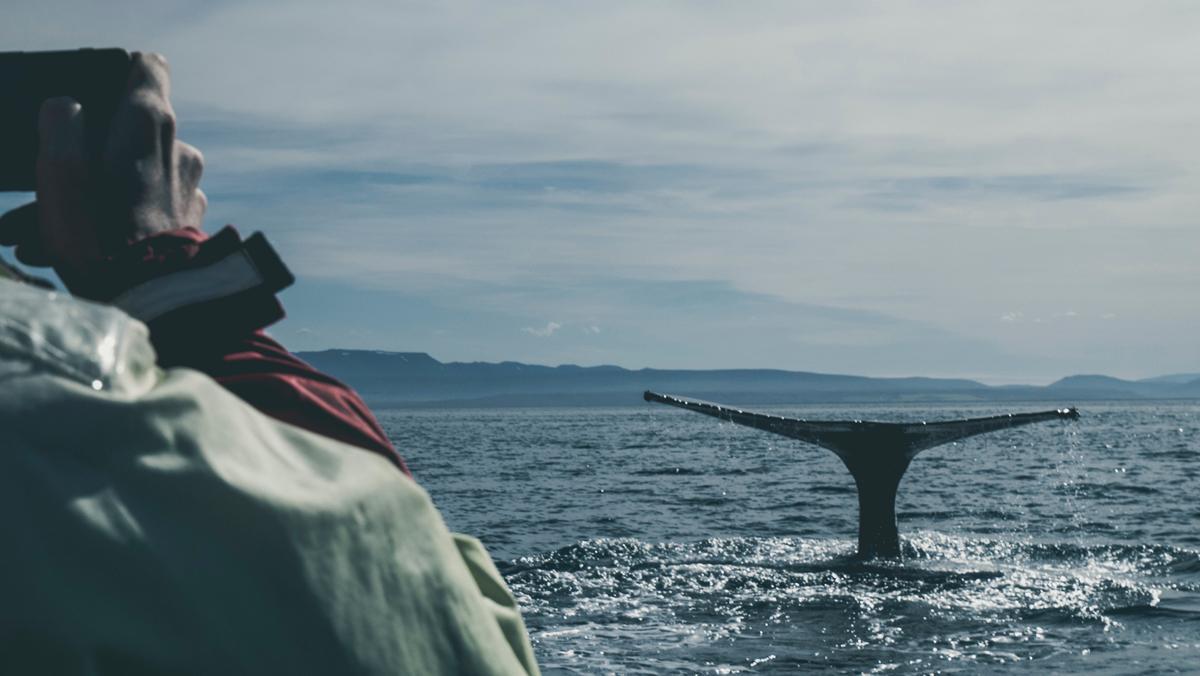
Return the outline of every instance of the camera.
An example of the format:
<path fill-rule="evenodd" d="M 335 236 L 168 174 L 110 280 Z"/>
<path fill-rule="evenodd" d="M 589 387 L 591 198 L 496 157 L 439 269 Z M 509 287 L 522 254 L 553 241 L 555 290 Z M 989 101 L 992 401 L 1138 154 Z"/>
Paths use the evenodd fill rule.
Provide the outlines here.
<path fill-rule="evenodd" d="M 36 160 L 38 152 L 38 116 L 42 103 L 48 99 L 62 96 L 71 97 L 80 103 L 84 112 L 85 140 L 90 162 L 96 164 L 101 159 L 110 124 L 126 85 L 132 59 L 126 50 L 113 48 L 38 52 L 0 52 L 0 137 L 0 191 L 33 191 L 36 184 Z"/>

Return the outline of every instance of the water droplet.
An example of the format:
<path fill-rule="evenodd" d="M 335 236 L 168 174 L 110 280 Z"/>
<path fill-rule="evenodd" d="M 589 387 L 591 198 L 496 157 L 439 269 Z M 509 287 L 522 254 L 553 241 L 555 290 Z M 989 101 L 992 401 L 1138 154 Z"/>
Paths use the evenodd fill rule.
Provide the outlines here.
<path fill-rule="evenodd" d="M 96 379 L 92 381 L 91 385 L 94 390 L 99 391 L 103 389 L 103 385 L 102 380 Z"/>

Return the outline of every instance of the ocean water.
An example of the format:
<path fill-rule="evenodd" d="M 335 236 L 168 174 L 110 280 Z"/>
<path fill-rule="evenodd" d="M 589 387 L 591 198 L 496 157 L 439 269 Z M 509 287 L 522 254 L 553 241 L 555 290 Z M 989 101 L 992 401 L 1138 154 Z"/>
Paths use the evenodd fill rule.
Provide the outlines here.
<path fill-rule="evenodd" d="M 452 527 L 483 539 L 519 600 L 542 667 L 546 673 L 788 673 L 813 670 L 848 673 L 1006 672 L 1045 673 L 1200 673 L 1200 403 L 1112 403 L 1082 405 L 1079 422 L 1055 421 L 989 434 L 926 451 L 917 457 L 901 485 L 897 511 L 908 554 L 902 562 L 864 564 L 853 561 L 858 507 L 850 475 L 829 451 L 682 410 L 652 404 L 603 409 L 383 410 L 378 417 Z M 1053 408 L 1039 404 L 763 407 L 758 410 L 813 419 L 931 420 Z"/>

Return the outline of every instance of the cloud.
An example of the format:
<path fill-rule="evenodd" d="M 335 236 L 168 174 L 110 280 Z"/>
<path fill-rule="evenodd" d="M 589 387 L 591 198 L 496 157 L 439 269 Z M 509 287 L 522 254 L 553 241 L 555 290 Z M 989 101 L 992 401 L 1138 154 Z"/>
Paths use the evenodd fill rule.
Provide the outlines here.
<path fill-rule="evenodd" d="M 562 326 L 561 324 L 551 321 L 541 328 L 527 327 L 523 328 L 522 331 L 530 335 L 538 337 L 549 337 L 558 331 Z"/>
<path fill-rule="evenodd" d="M 751 13 L 735 3 L 610 2 L 568 6 L 550 1 L 423 3 L 358 0 L 336 6 L 315 0 L 229 2 L 41 0 L 7 13 L 0 34 L 7 49 L 43 49 L 106 42 L 162 50 L 171 58 L 181 135 L 206 151 L 211 227 L 226 222 L 267 231 L 303 281 L 289 297 L 311 309 L 307 321 L 338 316 L 343 305 L 359 316 L 390 313 L 389 298 L 418 293 L 435 305 L 476 308 L 480 295 L 512 298 L 493 318 L 504 333 L 554 315 L 573 328 L 603 321 L 604 333 L 587 337 L 607 360 L 628 363 L 652 352 L 642 343 L 617 344 L 636 324 L 659 319 L 625 292 L 633 284 L 658 290 L 721 284 L 743 315 L 763 297 L 823 318 L 833 309 L 911 322 L 908 326 L 1052 362 L 1057 344 L 1079 344 L 1136 369 L 1152 370 L 1151 360 L 1195 362 L 1200 238 L 1192 215 L 1200 212 L 1200 168 L 1192 153 L 1200 90 L 1189 88 L 1200 5 L 1018 0 L 998 6 L 973 3 L 762 2 Z M 1126 349 L 1136 338 L 1075 322 L 1050 322 L 1037 337 L 1023 336 L 1033 317 L 1056 317 L 1067 302 L 1083 318 L 1110 313 L 1166 343 L 1155 351 Z M 702 300 L 689 298 L 669 323 L 691 337 L 679 358 L 710 362 L 722 339 L 687 327 L 706 326 Z M 875 328 L 778 326 L 790 335 L 876 348 Z M 524 305 L 542 285 L 564 290 L 545 307 Z M 348 290 L 325 309 L 307 301 L 330 289 Z M 547 351 L 581 328 L 535 343 Z M 614 305 L 626 304 L 592 316 L 571 308 Z M 782 341 L 763 360 L 786 361 Z M 1025 321 L 995 321 L 1018 306 Z"/>

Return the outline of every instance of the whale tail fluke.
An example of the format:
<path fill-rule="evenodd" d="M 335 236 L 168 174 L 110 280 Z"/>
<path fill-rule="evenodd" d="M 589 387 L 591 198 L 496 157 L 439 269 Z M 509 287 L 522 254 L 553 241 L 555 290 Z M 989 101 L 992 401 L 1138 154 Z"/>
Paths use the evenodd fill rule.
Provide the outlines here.
<path fill-rule="evenodd" d="M 718 404 L 645 391 L 645 401 L 668 404 L 820 446 L 837 454 L 855 479 L 860 505 L 859 556 L 865 558 L 900 557 L 900 545 L 895 515 L 895 499 L 899 484 L 913 457 L 930 448 L 980 434 L 1056 419 L 1076 420 L 1080 413 L 1074 408 L 956 420 L 909 423 L 859 421 L 815 421 L 751 412 Z"/>

